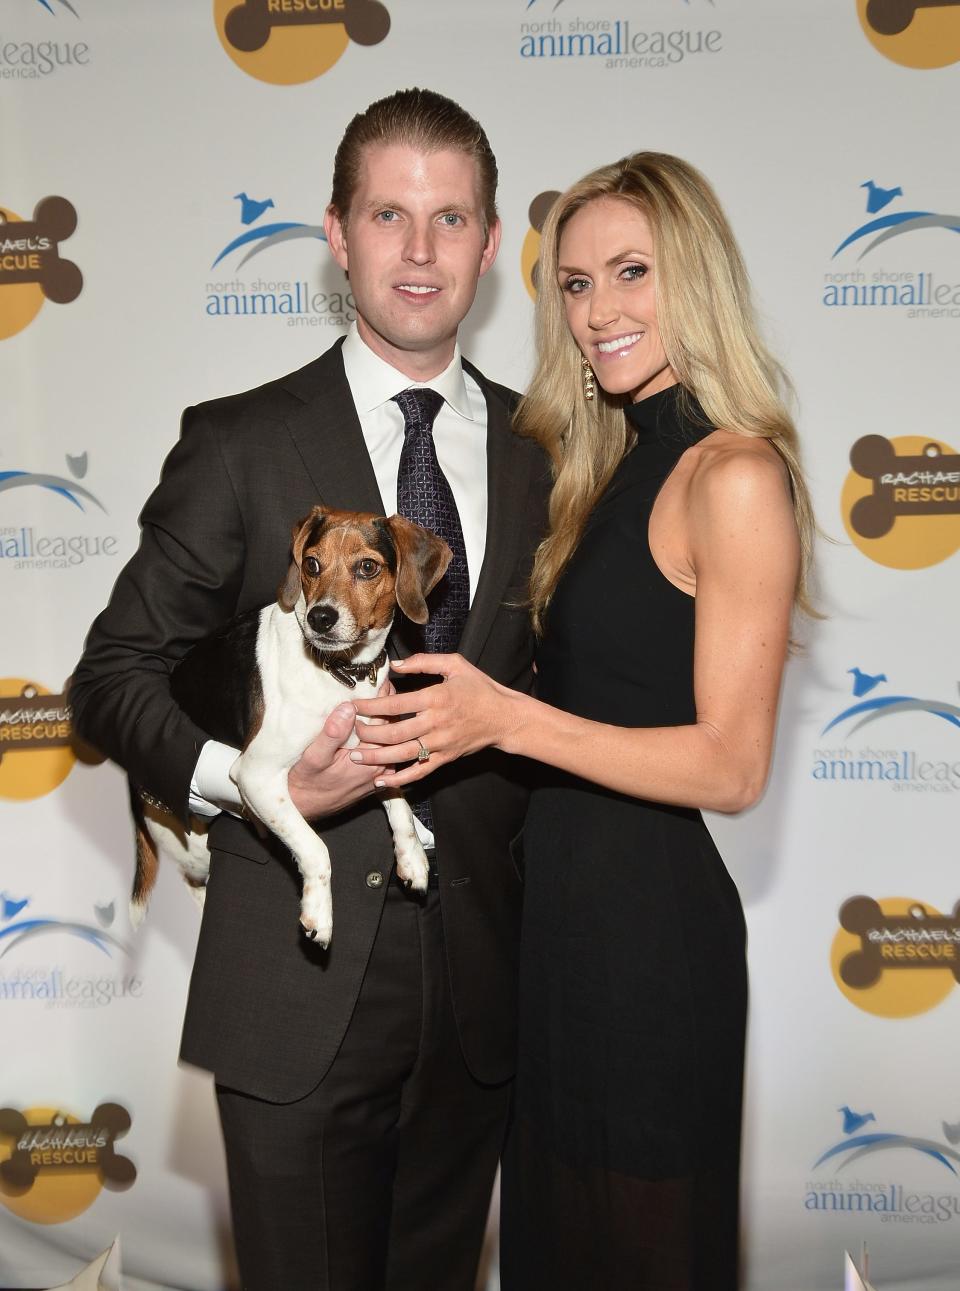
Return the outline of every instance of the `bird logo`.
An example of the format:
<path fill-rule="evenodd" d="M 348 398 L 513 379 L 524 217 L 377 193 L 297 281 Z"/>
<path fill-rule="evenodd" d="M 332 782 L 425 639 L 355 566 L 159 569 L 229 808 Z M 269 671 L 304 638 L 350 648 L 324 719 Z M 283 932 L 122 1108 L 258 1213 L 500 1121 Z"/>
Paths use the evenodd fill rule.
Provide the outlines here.
<path fill-rule="evenodd" d="M 869 693 L 879 684 L 888 680 L 885 674 L 879 674 L 872 676 L 864 673 L 857 666 L 846 671 L 854 677 L 853 688 L 854 697 L 861 697 Z"/>
<path fill-rule="evenodd" d="M 132 953 L 132 947 L 108 930 L 115 919 L 115 902 L 94 904 L 96 923 L 50 917 L 28 916 L 17 920 L 17 916 L 30 904 L 30 898 L 15 900 L 4 892 L 0 896 L 0 909 L 2 913 L 0 933 L 0 961 L 12 952 L 21 942 L 34 941 L 39 937 L 51 935 L 58 937 L 71 936 L 86 943 L 108 957 L 112 957 L 116 950 L 129 957 Z"/>
<path fill-rule="evenodd" d="M 84 452 L 76 456 L 66 454 L 66 462 L 73 479 L 62 477 L 54 474 L 30 472 L 16 469 L 0 472 L 0 493 L 21 487 L 34 486 L 45 488 L 69 501 L 82 511 L 86 510 L 82 500 L 92 503 L 106 514 L 106 508 L 90 491 L 75 482 L 85 476 L 88 464 L 87 454 Z"/>
<path fill-rule="evenodd" d="M 77 456 L 66 454 L 66 459 L 68 468 L 73 476 L 78 479 L 84 478 L 88 468 L 88 456 L 86 450 Z"/>
<path fill-rule="evenodd" d="M 315 239 L 326 242 L 326 237 L 322 225 L 310 225 L 304 222 L 280 221 L 249 227 L 257 222 L 267 210 L 276 207 L 272 198 L 257 200 L 242 191 L 234 195 L 232 200 L 241 202 L 240 219 L 247 230 L 231 240 L 216 257 L 211 268 L 215 267 L 233 252 L 245 246 L 251 247 L 235 267 L 239 269 L 255 256 L 281 243 L 302 239 Z"/>
<path fill-rule="evenodd" d="M 899 186 L 889 189 L 880 188 L 873 180 L 864 182 L 861 187 L 868 189 L 867 204 L 867 213 L 874 213 L 878 212 L 888 205 L 893 199 L 899 196 L 903 196 L 903 189 Z"/>
<path fill-rule="evenodd" d="M 107 928 L 114 922 L 115 914 L 115 903 L 112 901 L 105 904 L 94 904 L 94 911 L 97 919 L 102 928 Z"/>
<path fill-rule="evenodd" d="M 865 1127 L 878 1121 L 872 1110 L 861 1113 L 845 1105 L 837 1109 L 842 1117 L 843 1138 L 830 1146 L 814 1161 L 814 1169 L 830 1161 L 841 1170 L 867 1157 L 890 1151 L 916 1153 L 944 1168 L 957 1178 L 960 1154 L 951 1144 L 960 1141 L 960 1123 L 953 1127 L 943 1123 L 944 1132 L 955 1133 L 956 1138 L 945 1142 L 930 1138 L 883 1131 L 875 1128 L 865 1131 Z"/>
<path fill-rule="evenodd" d="M 275 207 L 272 197 L 261 201 L 249 197 L 244 191 L 234 197 L 241 202 L 241 222 L 245 225 L 250 225 L 263 215 L 266 210 Z"/>
<path fill-rule="evenodd" d="M 866 210 L 871 219 L 860 225 L 844 238 L 833 253 L 833 259 L 851 245 L 867 237 L 871 239 L 857 257 L 859 262 L 876 247 L 892 239 L 914 231 L 935 228 L 960 233 L 960 215 L 941 213 L 921 209 L 887 211 L 888 207 L 897 199 L 903 196 L 902 186 L 883 187 L 872 180 L 862 182 L 860 187 L 867 190 Z"/>
<path fill-rule="evenodd" d="M 2 920 L 7 921 L 15 917 L 29 904 L 29 898 L 18 900 L 11 899 L 5 892 L 0 895 L 0 908 L 2 908 Z"/>
<path fill-rule="evenodd" d="M 960 1144 L 960 1122 L 952 1124 L 943 1120 L 942 1125 L 943 1132 L 945 1137 L 950 1144 L 955 1146 Z"/>
<path fill-rule="evenodd" d="M 872 1112 L 861 1114 L 854 1111 L 846 1105 L 838 1109 L 843 1118 L 843 1132 L 848 1135 L 852 1134 L 863 1128 L 868 1123 L 877 1120 Z"/>
<path fill-rule="evenodd" d="M 867 674 L 857 667 L 847 669 L 847 673 L 853 677 L 852 689 L 854 698 L 861 702 L 847 706 L 827 723 L 820 734 L 825 734 L 845 721 L 856 718 L 856 722 L 847 730 L 847 735 L 851 735 L 862 727 L 883 718 L 904 713 L 926 713 L 943 721 L 960 730 L 960 705 L 906 694 L 870 694 L 880 685 L 887 682 L 886 674 Z"/>

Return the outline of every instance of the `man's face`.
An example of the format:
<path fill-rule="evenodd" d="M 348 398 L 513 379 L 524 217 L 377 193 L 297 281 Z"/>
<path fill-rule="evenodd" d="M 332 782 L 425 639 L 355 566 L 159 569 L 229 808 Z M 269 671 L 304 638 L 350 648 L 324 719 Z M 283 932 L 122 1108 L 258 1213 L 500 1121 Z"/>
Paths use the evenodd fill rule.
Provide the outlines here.
<path fill-rule="evenodd" d="M 500 239 L 499 220 L 485 232 L 477 163 L 466 153 L 449 150 L 426 152 L 401 144 L 367 146 L 363 153 L 359 179 L 345 224 L 330 207 L 324 221 L 329 245 L 339 265 L 348 272 L 362 339 L 382 358 L 415 379 L 426 380 L 442 371 L 452 357 L 458 328 L 474 300 L 479 279 L 494 262 Z"/>

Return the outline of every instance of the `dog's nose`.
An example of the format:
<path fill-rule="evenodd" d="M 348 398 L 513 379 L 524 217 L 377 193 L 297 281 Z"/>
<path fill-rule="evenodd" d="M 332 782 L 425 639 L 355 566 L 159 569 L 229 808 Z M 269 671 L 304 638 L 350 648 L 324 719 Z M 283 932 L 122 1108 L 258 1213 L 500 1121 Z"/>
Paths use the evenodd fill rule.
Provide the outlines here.
<path fill-rule="evenodd" d="M 307 622 L 311 629 L 319 633 L 327 632 L 338 620 L 339 614 L 337 609 L 328 604 L 318 604 L 311 608 L 307 615 Z"/>

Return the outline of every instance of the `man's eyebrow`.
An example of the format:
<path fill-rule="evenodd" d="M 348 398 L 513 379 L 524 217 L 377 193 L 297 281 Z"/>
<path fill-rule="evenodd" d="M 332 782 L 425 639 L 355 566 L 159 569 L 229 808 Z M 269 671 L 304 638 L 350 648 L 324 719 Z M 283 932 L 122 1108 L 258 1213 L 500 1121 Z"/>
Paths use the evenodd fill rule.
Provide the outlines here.
<path fill-rule="evenodd" d="M 399 210 L 403 210 L 403 203 L 394 201 L 386 198 L 374 197 L 362 203 L 362 209 L 369 210 L 386 208 Z"/>
<path fill-rule="evenodd" d="M 384 198 L 375 197 L 361 203 L 361 209 L 367 211 L 386 209 L 407 213 L 403 202 Z M 431 214 L 438 215 L 448 212 L 454 212 L 469 215 L 475 214 L 478 209 L 478 205 L 455 200 L 447 203 L 440 204 Z"/>

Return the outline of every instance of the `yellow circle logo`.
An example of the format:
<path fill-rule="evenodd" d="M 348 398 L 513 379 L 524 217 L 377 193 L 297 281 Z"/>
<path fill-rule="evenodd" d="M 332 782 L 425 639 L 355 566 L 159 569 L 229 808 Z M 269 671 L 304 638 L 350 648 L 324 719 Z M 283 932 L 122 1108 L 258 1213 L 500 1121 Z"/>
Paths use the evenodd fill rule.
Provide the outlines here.
<path fill-rule="evenodd" d="M 128 1189 L 135 1181 L 137 1172 L 133 1162 L 115 1151 L 115 1141 L 131 1128 L 131 1116 L 121 1105 L 101 1104 L 87 1123 L 60 1109 L 37 1107 L 25 1109 L 0 1108 L 0 1203 L 21 1219 L 38 1224 L 63 1223 L 79 1216 L 93 1204 L 103 1187 L 117 1191 Z"/>
<path fill-rule="evenodd" d="M 59 252 L 59 243 L 70 237 L 77 227 L 77 213 L 71 202 L 62 197 L 51 196 L 38 203 L 32 219 L 24 219 L 8 208 L 0 207 L 0 341 L 16 334 L 33 322 L 45 299 L 62 304 L 71 302 L 81 293 L 83 281 L 81 271 L 72 261 L 62 258 Z"/>
<path fill-rule="evenodd" d="M 18 678 L 0 678 L 0 798 L 12 800 L 30 800 L 44 795 L 55 789 L 67 778 L 77 759 L 72 747 L 69 711 L 64 695 L 52 693 L 38 683 Z"/>
<path fill-rule="evenodd" d="M 839 913 L 840 928 L 831 949 L 831 966 L 837 986 L 852 1003 L 868 1013 L 889 1018 L 902 1018 L 925 1013 L 942 1002 L 960 979 L 960 901 L 951 916 L 943 916 L 932 906 L 907 898 L 894 897 L 878 899 L 858 895 L 846 901 Z"/>
<path fill-rule="evenodd" d="M 521 251 L 521 271 L 524 283 L 532 299 L 536 299 L 539 271 L 539 259 L 543 226 L 550 209 L 561 193 L 551 190 L 537 195 L 530 204 L 528 213 L 531 226 L 525 237 Z"/>
<path fill-rule="evenodd" d="M 33 321 L 45 299 L 39 284 L 35 282 L 14 280 L 6 281 L 0 278 L 3 288 L 0 298 L 0 339 L 5 339 L 21 331 Z M 11 210 L 0 208 L 2 219 L 0 226 L 0 236 L 4 245 L 15 240 L 9 236 L 8 229 L 10 225 L 21 225 L 25 222 Z M 16 256 L 11 250 L 0 257 L 0 262 L 5 261 L 11 268 L 20 263 L 23 253 Z M 10 274 L 9 268 L 5 273 Z"/>
<path fill-rule="evenodd" d="M 842 487 L 841 506 L 844 525 L 852 541 L 869 558 L 885 566 L 904 570 L 930 567 L 952 556 L 960 547 L 960 457 L 946 442 L 905 435 L 890 440 L 876 434 L 860 438 L 850 450 L 851 471 Z"/>
<path fill-rule="evenodd" d="M 858 17 L 865 33 L 873 46 L 888 59 L 903 66 L 919 69 L 939 68 L 960 61 L 960 5 L 954 0 L 857 0 Z"/>
<path fill-rule="evenodd" d="M 298 84 L 315 79 L 330 69 L 342 55 L 351 41 L 361 45 L 374 45 L 384 41 L 390 29 L 390 14 L 380 0 L 214 0 L 214 18 L 219 38 L 229 56 L 243 71 L 259 80 L 276 85 Z"/>

